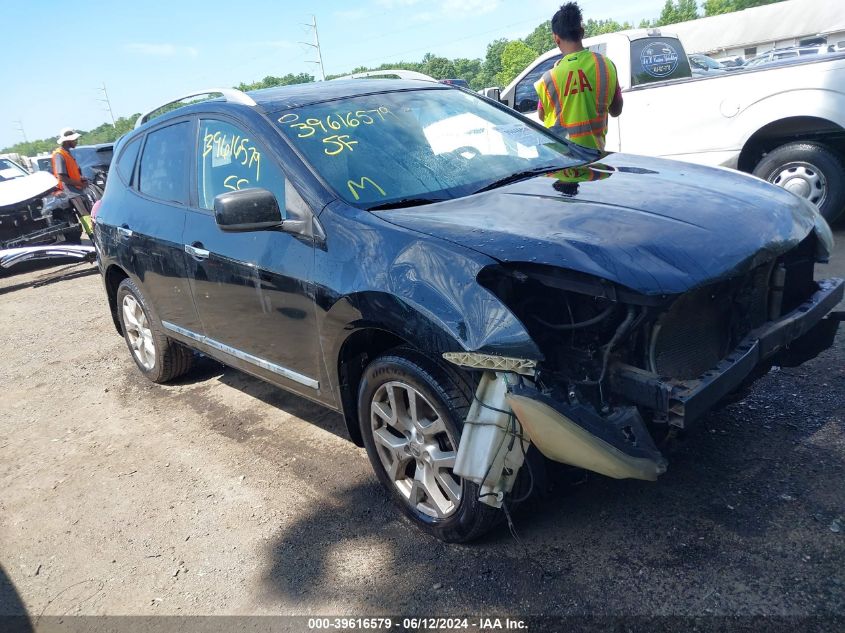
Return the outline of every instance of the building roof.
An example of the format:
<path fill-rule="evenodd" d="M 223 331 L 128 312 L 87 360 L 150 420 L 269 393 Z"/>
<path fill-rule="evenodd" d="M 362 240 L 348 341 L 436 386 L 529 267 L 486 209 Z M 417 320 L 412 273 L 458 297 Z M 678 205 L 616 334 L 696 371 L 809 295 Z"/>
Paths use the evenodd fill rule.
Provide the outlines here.
<path fill-rule="evenodd" d="M 787 0 L 759 7 L 665 26 L 661 30 L 677 34 L 688 53 L 719 51 L 741 46 L 774 45 L 776 41 L 845 31 L 845 2 L 841 0 Z"/>

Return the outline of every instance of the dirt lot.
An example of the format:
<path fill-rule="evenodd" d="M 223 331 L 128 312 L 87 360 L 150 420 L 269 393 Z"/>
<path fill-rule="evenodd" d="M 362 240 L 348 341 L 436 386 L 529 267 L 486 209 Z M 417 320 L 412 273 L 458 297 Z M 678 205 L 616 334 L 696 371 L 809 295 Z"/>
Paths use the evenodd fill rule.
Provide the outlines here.
<path fill-rule="evenodd" d="M 478 544 L 462 546 L 443 545 L 412 528 L 385 501 L 363 452 L 347 441 L 341 417 L 242 374 L 205 360 L 186 380 L 171 386 L 155 386 L 142 380 L 111 323 L 99 276 L 91 274 L 36 288 L 30 284 L 53 271 L 41 269 L 0 279 L 0 614 L 24 608 L 31 616 L 70 614 L 467 614 L 845 614 L 845 334 L 840 333 L 836 347 L 802 368 L 771 372 L 746 400 L 708 418 L 670 453 L 670 469 L 658 482 L 616 481 L 594 476 L 576 486 L 559 481 L 554 494 L 523 509 L 515 519 L 524 550 L 503 527 Z M 839 261 L 821 272 L 845 277 L 845 231 L 839 230 Z"/>

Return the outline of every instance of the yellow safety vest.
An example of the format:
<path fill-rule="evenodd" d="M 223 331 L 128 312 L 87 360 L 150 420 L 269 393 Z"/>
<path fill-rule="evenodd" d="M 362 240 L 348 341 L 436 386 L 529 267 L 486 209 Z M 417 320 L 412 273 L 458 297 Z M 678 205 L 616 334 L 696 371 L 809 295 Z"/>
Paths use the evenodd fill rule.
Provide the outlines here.
<path fill-rule="evenodd" d="M 602 55 L 585 50 L 567 55 L 534 84 L 544 111 L 544 124 L 548 127 L 561 126 L 572 141 L 586 147 L 603 150 L 605 146 L 608 110 L 617 88 L 617 74 L 614 64 Z"/>

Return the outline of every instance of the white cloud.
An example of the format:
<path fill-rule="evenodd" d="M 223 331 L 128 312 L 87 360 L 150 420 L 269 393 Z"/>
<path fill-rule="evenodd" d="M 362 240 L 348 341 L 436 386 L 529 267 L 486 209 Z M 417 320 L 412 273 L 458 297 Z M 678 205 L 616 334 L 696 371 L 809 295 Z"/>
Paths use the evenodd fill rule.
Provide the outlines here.
<path fill-rule="evenodd" d="M 502 5 L 501 0 L 465 0 L 458 2 L 443 0 L 441 3 L 441 13 L 449 17 L 453 17 L 471 15 L 480 15 L 494 12 Z"/>
<path fill-rule="evenodd" d="M 198 49 L 190 46 L 183 46 L 166 43 L 159 44 L 155 43 L 130 43 L 125 46 L 125 50 L 144 55 L 158 57 L 178 57 L 176 56 L 195 58 L 199 55 Z"/>
<path fill-rule="evenodd" d="M 343 10 L 337 11 L 333 13 L 333 16 L 341 20 L 349 21 L 360 20 L 368 15 L 368 11 L 362 8 L 361 9 Z"/>
<path fill-rule="evenodd" d="M 437 19 L 450 20 L 482 15 L 496 11 L 502 4 L 501 0 L 465 0 L 458 2 L 451 0 L 442 0 L 428 4 L 426 11 L 416 13 L 411 20 L 418 22 L 429 22 Z M 417 3 L 417 0 L 376 0 L 380 4 L 388 8 L 386 3 L 402 4 L 400 6 L 411 6 Z"/>
<path fill-rule="evenodd" d="M 402 8 L 412 6 L 420 3 L 423 0 L 376 0 L 376 4 L 386 9 Z"/>
<path fill-rule="evenodd" d="M 298 43 L 287 40 L 270 40 L 268 41 L 260 41 L 252 43 L 253 45 L 261 47 L 276 49 L 291 49 L 297 47 Z"/>

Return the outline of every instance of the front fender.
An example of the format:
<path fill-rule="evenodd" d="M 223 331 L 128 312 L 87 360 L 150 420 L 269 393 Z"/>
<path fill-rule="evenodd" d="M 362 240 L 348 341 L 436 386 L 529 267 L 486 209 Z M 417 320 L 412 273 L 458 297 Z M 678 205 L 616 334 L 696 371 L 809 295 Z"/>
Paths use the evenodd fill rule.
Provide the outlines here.
<path fill-rule="evenodd" d="M 448 351 L 474 351 L 536 359 L 541 359 L 541 353 L 520 321 L 496 296 L 478 283 L 476 277 L 483 268 L 496 261 L 470 249 L 385 222 L 368 213 L 346 210 L 342 218 L 323 213 L 328 240 L 328 252 L 325 262 L 318 262 L 318 274 L 323 273 L 327 284 L 320 293 L 323 312 L 321 335 L 328 362 L 335 360 L 344 340 L 352 331 L 365 327 L 375 327 L 395 334 L 427 353 L 438 354 Z"/>

